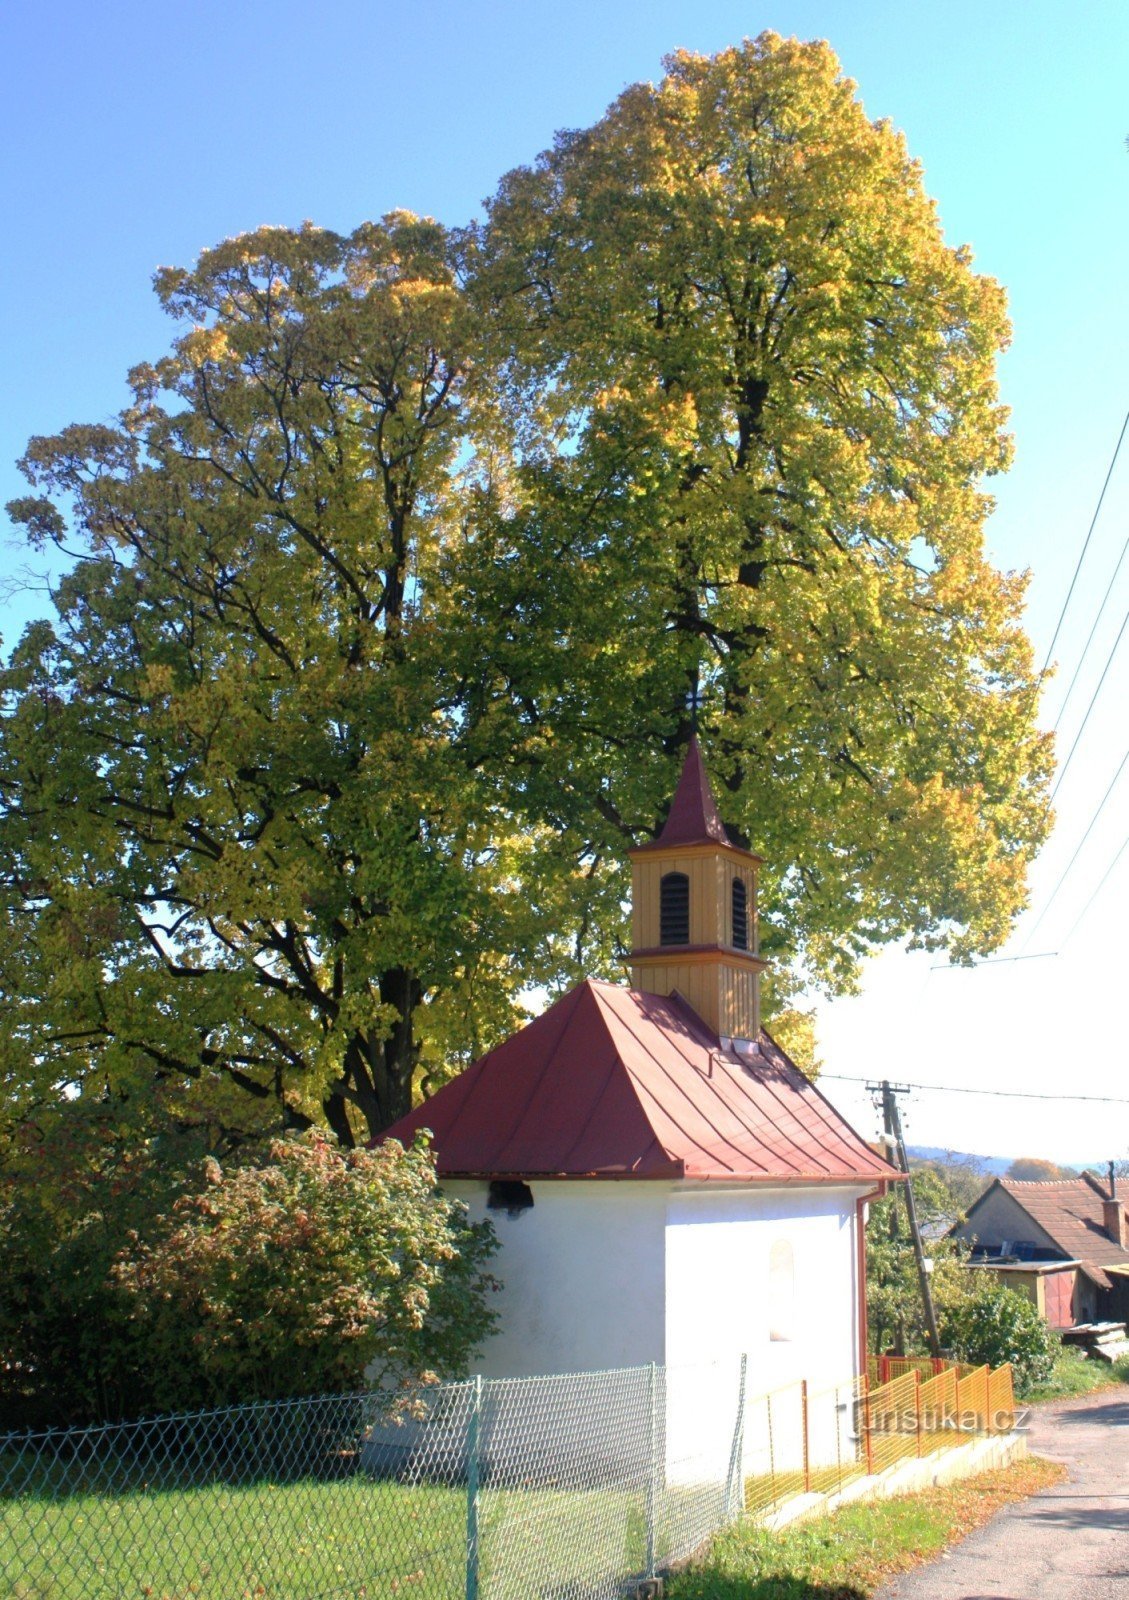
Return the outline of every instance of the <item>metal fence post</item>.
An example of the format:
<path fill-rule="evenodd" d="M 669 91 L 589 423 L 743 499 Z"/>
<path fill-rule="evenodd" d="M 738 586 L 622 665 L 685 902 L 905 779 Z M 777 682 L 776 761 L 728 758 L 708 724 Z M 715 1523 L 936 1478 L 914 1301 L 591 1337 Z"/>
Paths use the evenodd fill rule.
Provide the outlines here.
<path fill-rule="evenodd" d="M 656 1574 L 656 1531 L 658 1488 L 658 1365 L 652 1361 L 649 1368 L 649 1401 L 650 1421 L 649 1470 L 646 1500 L 646 1576 L 652 1580 Z"/>
<path fill-rule="evenodd" d="M 871 1423 L 871 1395 L 869 1379 L 864 1377 L 863 1381 L 864 1423 L 864 1442 L 866 1469 L 868 1475 L 873 1475 L 874 1469 L 872 1432 Z"/>
<path fill-rule="evenodd" d="M 920 1369 L 914 1368 L 915 1388 L 915 1418 L 916 1440 L 916 1454 L 920 1458 L 924 1453 L 922 1405 L 922 1382 Z"/>
<path fill-rule="evenodd" d="M 810 1493 L 811 1487 L 810 1452 L 809 1441 L 809 1418 L 808 1381 L 804 1378 L 801 1382 L 802 1447 L 803 1475 L 805 1493 Z"/>
<path fill-rule="evenodd" d="M 472 1380 L 471 1407 L 467 1431 L 466 1566 L 465 1600 L 479 1600 L 479 1498 L 482 1377 L 476 1374 Z"/>
<path fill-rule="evenodd" d="M 735 1520 L 744 1508 L 743 1475 L 745 1410 L 746 1398 L 747 1355 L 743 1352 L 740 1358 L 738 1404 L 729 1467 L 726 1496 L 726 1516 L 728 1520 Z"/>

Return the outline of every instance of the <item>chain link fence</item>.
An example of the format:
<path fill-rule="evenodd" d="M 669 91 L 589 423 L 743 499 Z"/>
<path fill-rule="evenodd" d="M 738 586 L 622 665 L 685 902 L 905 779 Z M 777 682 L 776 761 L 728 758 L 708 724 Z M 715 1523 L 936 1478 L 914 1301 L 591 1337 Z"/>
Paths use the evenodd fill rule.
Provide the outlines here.
<path fill-rule="evenodd" d="M 442 1384 L 397 1397 L 367 1394 L 268 1403 L 92 1428 L 0 1435 L 0 1594 L 19 1600 L 329 1600 L 614 1600 L 692 1552 L 744 1510 L 765 1511 L 800 1493 L 837 1490 L 856 1477 L 1014 1423 L 1010 1371 L 948 1367 L 929 1377 L 914 1367 L 876 1388 L 865 1377 L 810 1391 L 806 1382 L 749 1397 L 744 1358 L 707 1367 L 644 1367 L 585 1374 Z"/>
<path fill-rule="evenodd" d="M 615 1600 L 666 1564 L 687 1555 L 742 1509 L 742 1366 L 668 1370 L 656 1366 L 577 1375 L 443 1384 L 395 1400 L 369 1394 L 251 1405 L 126 1424 L 0 1437 L 0 1593 L 22 1600 L 308 1600 L 329 1596 L 392 1600 Z"/>

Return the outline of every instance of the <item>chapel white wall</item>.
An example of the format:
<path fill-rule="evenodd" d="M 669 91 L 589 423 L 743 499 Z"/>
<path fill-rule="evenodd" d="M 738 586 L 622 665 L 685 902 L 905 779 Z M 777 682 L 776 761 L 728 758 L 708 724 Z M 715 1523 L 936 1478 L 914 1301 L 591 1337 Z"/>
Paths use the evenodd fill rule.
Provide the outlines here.
<path fill-rule="evenodd" d="M 504 1286 L 491 1305 L 499 1314 L 498 1329 L 471 1365 L 485 1377 L 513 1377 L 576 1372 L 659 1363 L 665 1360 L 665 1242 L 667 1185 L 656 1182 L 531 1180 L 534 1206 L 512 1218 L 504 1211 L 487 1210 L 488 1184 L 480 1180 L 447 1180 L 443 1190 L 466 1204 L 473 1220 L 490 1217 L 502 1245 L 490 1268 Z"/>
<path fill-rule="evenodd" d="M 747 1356 L 746 1392 L 750 1399 L 793 1385 L 797 1387 L 774 1403 L 773 1442 L 778 1467 L 801 1448 L 799 1380 L 806 1379 L 812 1396 L 858 1372 L 856 1201 L 865 1191 L 860 1188 L 763 1189 L 725 1190 L 684 1185 L 669 1196 L 666 1235 L 666 1356 L 668 1371 L 668 1462 L 678 1476 L 677 1462 L 694 1455 L 720 1459 L 732 1446 L 731 1408 L 725 1397 L 734 1389 L 741 1355 Z M 790 1247 L 793 1270 L 793 1297 L 786 1338 L 775 1337 L 769 1285 L 773 1246 Z M 746 1472 L 768 1468 L 768 1421 L 764 1406 L 748 1412 L 744 1444 Z M 836 1402 L 831 1397 L 810 1420 L 816 1436 L 833 1429 Z M 713 1375 L 695 1371 L 704 1359 L 718 1364 Z"/>

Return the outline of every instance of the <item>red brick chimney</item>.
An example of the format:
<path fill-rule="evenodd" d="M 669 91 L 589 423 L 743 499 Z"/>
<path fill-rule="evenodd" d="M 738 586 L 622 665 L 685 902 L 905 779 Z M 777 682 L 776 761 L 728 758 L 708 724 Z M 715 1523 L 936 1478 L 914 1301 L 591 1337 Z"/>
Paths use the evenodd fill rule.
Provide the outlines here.
<path fill-rule="evenodd" d="M 1122 1247 L 1126 1248 L 1126 1225 L 1123 1202 L 1117 1198 L 1103 1200 L 1103 1226 L 1110 1239 Z"/>

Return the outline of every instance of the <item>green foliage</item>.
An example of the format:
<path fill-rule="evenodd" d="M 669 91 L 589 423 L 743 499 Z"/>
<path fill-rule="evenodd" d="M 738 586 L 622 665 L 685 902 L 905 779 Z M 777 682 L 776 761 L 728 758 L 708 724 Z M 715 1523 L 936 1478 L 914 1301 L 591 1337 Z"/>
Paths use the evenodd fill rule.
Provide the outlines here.
<path fill-rule="evenodd" d="M 468 1226 L 463 1209 L 436 1190 L 432 1159 L 421 1146 L 405 1154 L 399 1145 L 342 1156 L 322 1138 L 278 1140 L 271 1150 L 241 1144 L 217 1161 L 203 1132 L 166 1126 L 146 1132 L 120 1108 L 90 1107 L 80 1101 L 14 1141 L 0 1175 L 0 1406 L 8 1425 L 39 1427 L 105 1420 L 226 1401 L 364 1387 L 366 1366 L 399 1379 L 433 1370 L 443 1375 L 462 1372 L 470 1350 L 492 1325 L 486 1264 L 495 1246 L 490 1228 Z"/>
<path fill-rule="evenodd" d="M 436 1188 L 433 1158 L 422 1140 L 406 1152 L 394 1139 L 376 1148 L 342 1152 L 319 1133 L 274 1141 L 265 1164 L 223 1167 L 212 1157 L 205 1164 L 205 1187 L 181 1197 L 151 1242 L 136 1241 L 114 1273 L 129 1293 L 156 1360 L 175 1360 L 188 1344 L 191 1364 L 218 1403 L 352 1391 L 370 1382 L 401 1385 L 463 1375 L 472 1352 L 495 1324 L 487 1298 L 495 1283 L 484 1269 L 497 1244 L 490 1223 L 469 1224 L 462 1203 L 447 1200 Z"/>
<path fill-rule="evenodd" d="M 560 766 L 532 809 L 523 799 L 528 764 L 510 704 L 482 690 L 501 592 L 480 570 L 512 551 L 473 543 L 491 457 L 505 446 L 445 229 L 399 213 L 345 237 L 317 229 L 262 229 L 206 252 L 192 270 L 159 273 L 156 291 L 182 329 L 168 356 L 131 374 L 135 402 L 113 427 L 79 428 L 30 443 L 23 465 L 33 485 L 58 500 L 27 499 L 10 508 L 34 540 L 53 535 L 85 551 L 58 590 L 56 619 L 29 628 L 3 677 L 0 790 L 6 825 L 0 852 L 0 1055 L 17 1105 L 56 1099 L 60 1087 L 140 1095 L 159 1077 L 186 1123 L 229 1116 L 236 1087 L 269 1129 L 327 1120 L 343 1143 L 378 1132 L 410 1107 L 413 1079 L 437 1078 L 514 1027 L 519 987 L 572 973 L 604 936 L 575 932 L 613 882 L 587 837 L 558 827 Z M 526 654 L 552 647 L 530 631 Z"/>
<path fill-rule="evenodd" d="M 924 1175 L 930 1173 L 942 1186 L 948 1200 L 937 1199 L 929 1202 L 932 1208 L 931 1221 L 938 1223 L 956 1222 L 966 1214 L 991 1181 L 977 1160 L 971 1157 L 959 1158 L 951 1152 L 942 1158 L 909 1158 L 915 1184 L 926 1194 L 932 1194 L 926 1188 L 927 1180 Z"/>
<path fill-rule="evenodd" d="M 1099 1359 L 1087 1358 L 1083 1351 L 1076 1347 L 1063 1345 L 1055 1354 L 1053 1369 L 1049 1376 L 1039 1380 L 1026 1390 L 1025 1398 L 1033 1402 L 1078 1396 L 1129 1383 L 1129 1356 L 1123 1356 L 1110 1365 Z"/>
<path fill-rule="evenodd" d="M 1022 1395 L 1051 1376 L 1059 1343 L 1057 1336 L 1027 1297 L 1007 1288 L 985 1274 L 978 1274 L 976 1288 L 946 1307 L 940 1319 L 942 1340 L 964 1363 L 998 1366 L 1011 1363 L 1017 1395 Z"/>
<path fill-rule="evenodd" d="M 868 1331 L 872 1350 L 879 1353 L 891 1348 L 903 1354 L 928 1353 L 920 1285 L 900 1186 L 884 1200 L 872 1202 L 866 1234 Z M 948 1238 L 928 1236 L 953 1220 L 957 1212 L 949 1184 L 931 1169 L 915 1169 L 912 1175 L 919 1222 L 927 1237 L 926 1257 L 932 1261 L 931 1290 L 938 1317 L 967 1293 L 967 1274 L 962 1264 L 968 1248 Z"/>
<path fill-rule="evenodd" d="M 7 1145 L 0 1178 L 0 1411 L 9 1427 L 36 1427 L 110 1419 L 156 1407 L 152 1354 L 123 1289 L 111 1279 L 112 1266 L 132 1230 L 148 1236 L 161 1212 L 171 1207 L 207 1148 L 205 1135 L 180 1131 L 172 1123 L 147 1132 L 119 1108 L 74 1101 L 42 1125 L 24 1124 Z"/>
<path fill-rule="evenodd" d="M 508 173 L 487 211 L 471 293 L 499 318 L 507 372 L 524 397 L 537 462 L 522 557 L 541 606 L 559 599 L 561 626 L 605 671 L 565 682 L 555 724 L 581 717 L 614 725 L 627 694 L 677 709 L 676 687 L 697 689 L 714 769 L 727 785 L 726 813 L 767 855 L 767 943 L 827 984 L 850 985 L 864 950 L 894 938 L 947 947 L 958 961 L 1000 942 L 1023 902 L 1025 863 L 1045 832 L 1049 743 L 1032 721 L 1037 697 L 1028 644 L 1018 626 L 1024 579 L 997 574 L 984 559 L 985 478 L 1008 463 L 993 363 L 1009 336 L 1000 286 L 973 271 L 969 251 L 947 247 L 917 166 L 890 124 L 870 122 L 830 47 L 765 35 L 709 58 L 678 51 L 660 83 L 631 85 L 593 128 L 561 135 L 534 165 Z"/>
<path fill-rule="evenodd" d="M 47 620 L 27 630 L 0 679 L 0 1080 L 10 1118 L 73 1096 L 169 1094 L 184 1125 L 330 1126 L 343 1145 L 378 1131 L 516 1023 L 522 988 L 622 970 L 625 848 L 652 833 L 673 788 L 696 690 L 707 760 L 725 787 L 722 808 L 768 858 L 762 907 L 765 950 L 791 976 L 849 989 L 868 950 L 903 937 L 966 958 L 999 945 L 1024 901 L 1027 864 L 1046 831 L 1050 744 L 1036 727 L 1037 685 L 1020 620 L 1024 578 L 995 572 L 984 557 L 985 479 L 1009 457 L 993 367 L 1008 334 L 1001 290 L 946 244 L 918 168 L 888 124 L 870 122 L 829 47 L 765 36 L 711 58 L 676 54 L 659 86 L 633 85 L 599 122 L 504 178 L 481 226 L 458 233 L 400 212 L 353 231 L 258 229 L 157 275 L 157 294 L 178 327 L 170 352 L 132 372 L 133 402 L 115 422 L 31 440 L 23 464 L 31 492 L 9 509 L 30 540 L 80 551 Z"/>

